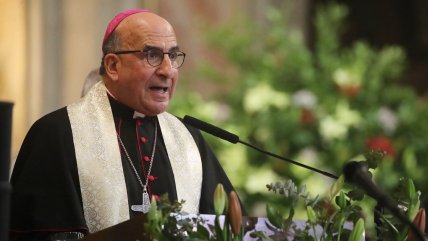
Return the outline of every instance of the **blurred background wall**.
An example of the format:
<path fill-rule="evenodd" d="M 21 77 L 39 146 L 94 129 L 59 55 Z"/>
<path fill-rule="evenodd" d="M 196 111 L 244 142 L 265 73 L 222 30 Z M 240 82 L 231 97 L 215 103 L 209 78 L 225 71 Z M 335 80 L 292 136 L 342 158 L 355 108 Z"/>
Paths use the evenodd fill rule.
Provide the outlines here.
<path fill-rule="evenodd" d="M 264 0 L 252 1 L 238 0 L 234 1 L 222 0 L 215 1 L 203 0 L 170 1 L 164 0 L 154 1 L 132 0 L 18 0 L 12 1 L 0 0 L 0 100 L 14 101 L 12 159 L 16 158 L 17 153 L 24 137 L 32 123 L 45 114 L 70 103 L 79 98 L 85 77 L 94 68 L 99 66 L 101 55 L 100 44 L 108 21 L 118 12 L 125 9 L 141 7 L 148 8 L 169 20 L 175 27 L 181 48 L 187 53 L 186 63 L 181 71 L 182 88 L 187 88 L 204 93 L 207 97 L 214 91 L 222 91 L 223 86 L 207 86 L 204 82 L 204 76 L 193 76 L 192 67 L 202 58 L 216 58 L 204 42 L 204 27 L 220 25 L 229 21 L 235 14 L 247 14 L 263 27 L 263 14 L 267 6 L 274 5 L 284 1 L 276 0 Z M 350 29 L 344 37 L 344 42 L 359 38 L 365 38 L 368 42 L 377 46 L 393 43 L 403 45 L 410 54 L 410 67 L 402 81 L 412 85 L 421 93 L 425 93 L 427 88 L 428 68 L 428 25 L 427 2 L 423 0 L 402 1 L 398 0 L 358 1 L 340 0 L 350 6 Z M 313 43 L 311 22 L 316 4 L 323 1 L 312 0 L 296 1 L 288 0 L 292 9 L 291 24 L 302 30 L 309 46 Z"/>
<path fill-rule="evenodd" d="M 226 0 L 213 1 L 180 1 L 96 0 L 18 0 L 14 1 L 0 0 L 0 100 L 4 100 L 14 102 L 12 153 L 12 159 L 15 159 L 25 135 L 30 127 L 38 118 L 79 98 L 85 78 L 92 69 L 99 66 L 101 58 L 101 43 L 106 26 L 113 16 L 122 10 L 133 8 L 147 8 L 165 17 L 174 25 L 181 47 L 188 55 L 185 65 L 182 69 L 181 80 L 185 78 L 199 58 L 206 58 L 204 50 L 204 40 L 202 36 L 201 21 L 207 21 L 212 25 L 225 23 L 235 12 L 252 14 L 254 18 L 261 17 L 264 7 L 268 5 L 270 1 L 257 1 L 249 6 L 244 0 L 230 2 Z M 207 88 L 200 79 L 189 80 L 197 91 L 207 90 L 216 88 Z M 301 15 L 296 18 L 296 22 L 305 21 Z M 302 11 L 306 1 L 300 1 Z"/>
<path fill-rule="evenodd" d="M 84 80 L 89 71 L 98 65 L 101 57 L 100 45 L 105 27 L 118 10 L 142 6 L 140 2 L 127 0 L 119 1 L 96 0 L 92 1 L 22 0 L 14 1 L 0 0 L 0 99 L 14 102 L 12 150 L 12 159 L 15 159 L 24 137 L 32 123 L 45 114 L 70 103 L 79 98 Z"/>
<path fill-rule="evenodd" d="M 22 141 L 23 135 L 28 126 L 25 120 L 27 111 L 26 98 L 27 92 L 25 87 L 26 59 L 26 34 L 25 13 L 24 4 L 20 1 L 12 1 L 0 0 L 0 100 L 15 102 L 14 107 L 14 119 L 13 126 L 15 130 L 12 137 L 12 141 L 14 146 L 12 149 L 16 150 Z M 4 120 L 0 120 L 0 128 L 4 127 Z"/>

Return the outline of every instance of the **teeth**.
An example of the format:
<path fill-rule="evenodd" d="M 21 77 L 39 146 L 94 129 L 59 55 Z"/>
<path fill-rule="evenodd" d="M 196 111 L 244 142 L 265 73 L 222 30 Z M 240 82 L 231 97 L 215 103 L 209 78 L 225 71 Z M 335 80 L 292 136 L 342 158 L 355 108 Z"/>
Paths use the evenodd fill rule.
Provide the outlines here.
<path fill-rule="evenodd" d="M 168 88 L 166 87 L 150 87 L 151 90 L 158 91 L 167 92 Z"/>

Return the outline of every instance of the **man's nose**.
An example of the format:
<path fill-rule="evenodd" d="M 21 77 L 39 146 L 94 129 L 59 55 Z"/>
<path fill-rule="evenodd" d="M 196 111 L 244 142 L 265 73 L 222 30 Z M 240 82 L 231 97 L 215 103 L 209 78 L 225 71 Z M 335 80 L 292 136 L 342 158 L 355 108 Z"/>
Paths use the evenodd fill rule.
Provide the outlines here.
<path fill-rule="evenodd" d="M 170 77 L 170 75 L 172 75 L 174 68 L 173 69 L 172 64 L 171 59 L 170 59 L 168 54 L 165 54 L 163 59 L 160 65 L 159 65 L 157 70 L 159 74 L 165 75 L 166 77 Z"/>

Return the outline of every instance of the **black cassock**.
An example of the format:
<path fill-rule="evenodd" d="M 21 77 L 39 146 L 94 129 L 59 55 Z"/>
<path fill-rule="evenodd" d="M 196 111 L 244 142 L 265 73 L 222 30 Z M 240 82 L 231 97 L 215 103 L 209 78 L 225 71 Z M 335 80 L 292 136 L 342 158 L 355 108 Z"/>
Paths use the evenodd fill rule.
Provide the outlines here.
<path fill-rule="evenodd" d="M 31 127 L 22 145 L 15 164 L 11 179 L 12 188 L 11 203 L 11 237 L 26 240 L 41 240 L 52 232 L 78 231 L 87 233 L 87 226 L 84 218 L 76 160 L 71 128 L 66 108 L 64 107 L 41 118 Z M 146 183 L 147 174 L 151 161 L 156 117 L 133 118 L 134 111 L 109 97 L 117 132 L 120 136 L 142 182 Z M 199 212 L 205 214 L 214 214 L 213 199 L 214 189 L 218 183 L 222 183 L 227 193 L 234 189 L 223 169 L 199 131 L 192 127 L 186 125 L 194 139 L 201 155 L 203 175 Z M 148 179 L 148 193 L 156 197 L 168 192 L 170 200 L 177 200 L 174 176 L 160 129 L 158 127 L 156 149 L 151 172 Z M 129 205 L 142 204 L 142 188 L 134 171 L 123 149 L 120 147 Z M 129 209 L 130 217 L 140 214 Z"/>

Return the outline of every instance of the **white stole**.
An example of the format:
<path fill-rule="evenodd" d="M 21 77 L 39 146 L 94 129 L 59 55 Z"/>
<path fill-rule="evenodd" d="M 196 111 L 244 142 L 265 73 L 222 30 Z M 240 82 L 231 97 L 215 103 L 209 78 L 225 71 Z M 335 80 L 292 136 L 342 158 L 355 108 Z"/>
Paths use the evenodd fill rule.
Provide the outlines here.
<path fill-rule="evenodd" d="M 75 150 L 85 219 L 90 233 L 96 232 L 129 219 L 129 206 L 120 152 L 117 140 L 115 125 L 104 83 L 100 80 L 85 97 L 73 104 L 67 106 L 68 115 L 70 120 Z M 200 154 L 196 144 L 190 133 L 180 120 L 166 112 L 157 116 L 174 175 L 178 200 L 186 200 L 181 211 L 194 214 L 198 213 L 202 181 L 202 166 Z"/>

